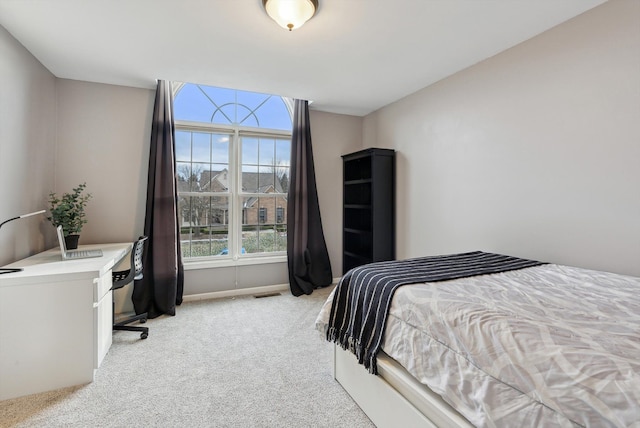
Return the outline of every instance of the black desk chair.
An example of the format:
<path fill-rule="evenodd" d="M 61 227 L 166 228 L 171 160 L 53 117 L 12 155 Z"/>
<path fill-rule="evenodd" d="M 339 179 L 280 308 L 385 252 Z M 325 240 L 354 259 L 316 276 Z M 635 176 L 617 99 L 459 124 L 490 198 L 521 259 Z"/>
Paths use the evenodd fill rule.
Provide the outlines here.
<path fill-rule="evenodd" d="M 127 270 L 112 272 L 112 290 L 117 290 L 136 280 L 142 279 L 143 275 L 143 268 L 142 259 L 145 241 L 149 238 L 145 236 L 141 236 L 133 245 L 131 252 L 131 268 Z M 140 338 L 145 340 L 148 336 L 148 327 L 136 326 L 132 326 L 126 325 L 135 321 L 139 321 L 144 324 L 147 320 L 147 313 L 139 314 L 116 323 L 115 320 L 115 298 L 113 305 L 113 330 L 120 330 L 141 332 Z"/>

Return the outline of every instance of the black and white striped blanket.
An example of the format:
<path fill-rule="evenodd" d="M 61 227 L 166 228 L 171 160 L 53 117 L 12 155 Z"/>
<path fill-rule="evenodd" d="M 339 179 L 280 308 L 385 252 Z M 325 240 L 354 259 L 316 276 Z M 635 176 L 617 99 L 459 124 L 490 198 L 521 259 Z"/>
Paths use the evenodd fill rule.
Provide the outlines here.
<path fill-rule="evenodd" d="M 397 261 L 379 262 L 361 266 L 350 270 L 343 276 L 335 290 L 327 332 L 327 340 L 335 342 L 354 353 L 359 363 L 364 365 L 371 373 L 377 374 L 376 356 L 380 348 L 390 304 L 395 290 L 401 285 L 449 280 L 478 275 L 491 274 L 541 265 L 543 262 L 490 253 L 476 251 L 465 253 L 427 257 Z"/>

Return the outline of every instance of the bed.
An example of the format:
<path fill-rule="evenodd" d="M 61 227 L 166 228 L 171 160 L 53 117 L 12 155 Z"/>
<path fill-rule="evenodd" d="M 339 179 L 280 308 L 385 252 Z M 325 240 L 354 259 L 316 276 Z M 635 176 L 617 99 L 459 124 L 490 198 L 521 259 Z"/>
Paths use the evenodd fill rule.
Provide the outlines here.
<path fill-rule="evenodd" d="M 317 317 L 316 326 L 334 345 L 334 375 L 377 426 L 494 427 L 535 426 L 640 427 L 640 278 L 540 262 L 483 252 L 474 252 L 365 265 L 348 271 L 329 297 Z M 438 274 L 457 263 L 463 268 L 451 278 Z M 379 348 L 370 345 L 378 339 L 367 336 L 371 331 L 379 330 Z M 439 275 L 421 274 L 424 262 Z M 432 280 L 412 283 L 415 278 Z M 391 292 L 372 291 L 384 288 Z M 474 264 L 478 269 L 465 269 Z"/>

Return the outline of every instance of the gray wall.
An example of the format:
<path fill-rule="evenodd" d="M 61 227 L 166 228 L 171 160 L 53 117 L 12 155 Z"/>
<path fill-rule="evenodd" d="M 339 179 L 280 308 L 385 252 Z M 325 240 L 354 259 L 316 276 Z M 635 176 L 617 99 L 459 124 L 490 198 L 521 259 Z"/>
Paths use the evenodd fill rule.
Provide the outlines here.
<path fill-rule="evenodd" d="M 364 120 L 363 145 L 398 149 L 397 242 L 398 258 L 479 249 L 640 276 L 640 2 L 613 0 L 543 34 L 367 116 Z"/>
<path fill-rule="evenodd" d="M 0 212 L 0 222 L 19 215 L 44 209 L 48 194 L 54 181 L 56 138 L 56 78 L 47 70 L 0 25 Z M 53 229 L 43 215 L 9 222 L 0 229 L 0 266 L 41 251 L 53 244 Z"/>
<path fill-rule="evenodd" d="M 150 90 L 62 79 L 58 79 L 57 87 L 58 125 L 58 143 L 55 187 L 60 192 L 69 191 L 82 182 L 87 182 L 87 189 L 92 195 L 86 210 L 88 223 L 83 227 L 79 243 L 128 242 L 143 234 L 151 124 L 155 91 Z"/>
<path fill-rule="evenodd" d="M 340 277 L 342 272 L 342 161 L 340 156 L 360 149 L 362 138 L 362 129 L 363 119 L 359 117 L 312 111 L 310 117 L 316 177 L 324 233 L 329 253 L 334 278 Z"/>
<path fill-rule="evenodd" d="M 81 231 L 80 244 L 118 242 L 130 242 L 144 233 L 144 225 L 151 118 L 153 110 L 155 91 L 150 90 L 61 79 L 57 80 L 57 125 L 58 143 L 55 188 L 60 193 L 69 191 L 80 183 L 87 182 L 87 191 L 93 195 L 86 208 L 88 222 Z M 116 312 L 134 311 L 131 299 L 132 286 L 128 285 L 115 293 Z M 129 267 L 127 258 L 117 269 Z"/>

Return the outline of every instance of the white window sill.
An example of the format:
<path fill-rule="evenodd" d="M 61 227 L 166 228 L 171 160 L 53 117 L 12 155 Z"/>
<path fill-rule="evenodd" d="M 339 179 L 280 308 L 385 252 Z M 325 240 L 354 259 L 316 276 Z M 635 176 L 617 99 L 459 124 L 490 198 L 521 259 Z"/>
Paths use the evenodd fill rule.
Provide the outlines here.
<path fill-rule="evenodd" d="M 273 263 L 287 263 L 287 257 L 285 253 L 281 255 L 271 255 L 247 257 L 241 257 L 235 260 L 231 257 L 228 257 L 215 260 L 211 259 L 201 260 L 183 260 L 184 270 L 192 270 L 216 268 L 252 265 L 268 264 Z"/>

